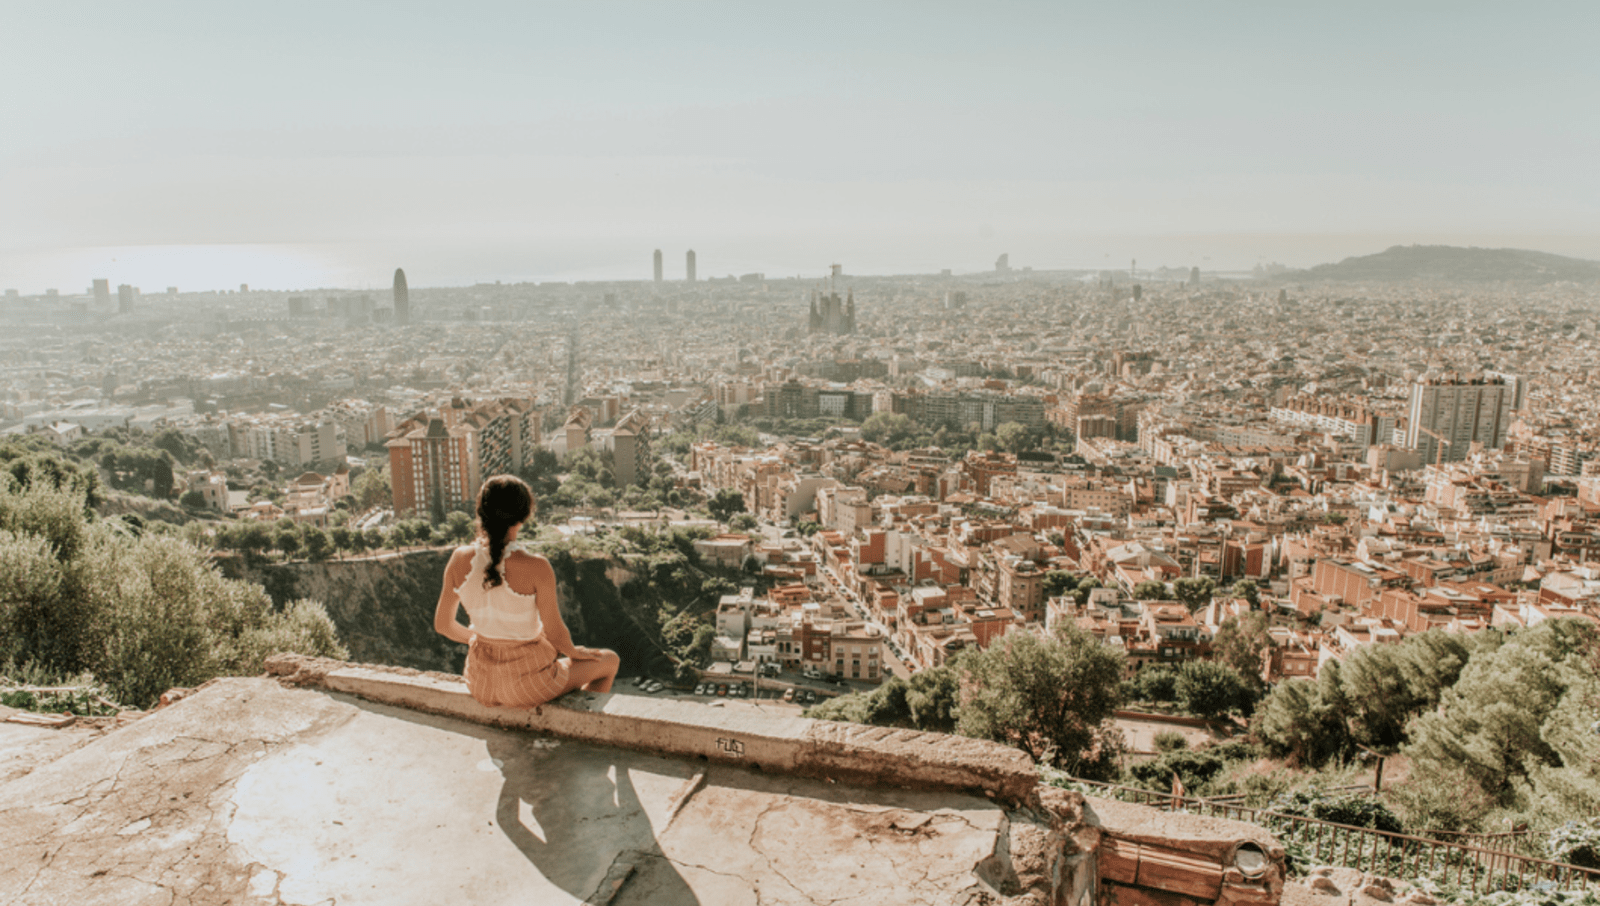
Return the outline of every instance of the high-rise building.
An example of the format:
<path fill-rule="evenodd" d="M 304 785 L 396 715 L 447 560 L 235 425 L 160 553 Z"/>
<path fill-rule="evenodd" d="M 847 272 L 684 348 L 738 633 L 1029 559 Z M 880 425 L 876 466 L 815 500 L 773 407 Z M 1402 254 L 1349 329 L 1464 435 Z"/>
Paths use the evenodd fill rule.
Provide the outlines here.
<path fill-rule="evenodd" d="M 636 408 L 623 417 L 611 431 L 611 448 L 613 455 L 613 470 L 617 485 L 624 487 L 637 483 L 640 479 L 640 471 L 648 445 L 648 418 Z"/>
<path fill-rule="evenodd" d="M 1503 447 L 1509 426 L 1515 389 L 1501 377 L 1483 377 L 1460 379 L 1453 375 L 1439 377 L 1426 375 L 1412 384 L 1406 431 L 1406 444 L 1419 452 L 1424 463 L 1432 463 L 1441 458 L 1446 461 L 1462 461 L 1470 454 L 1472 444 L 1477 443 L 1487 450 Z M 1446 440 L 1441 457 L 1439 441 L 1433 434 Z"/>
<path fill-rule="evenodd" d="M 480 484 L 475 432 L 466 426 L 447 427 L 443 418 L 430 418 L 425 426 L 416 426 L 389 441 L 386 446 L 389 451 L 391 482 L 396 514 L 426 515 L 440 522 L 449 509 L 469 508 Z"/>
<path fill-rule="evenodd" d="M 654 250 L 653 260 L 654 276 L 654 282 L 659 285 L 663 280 L 663 257 L 661 249 Z"/>
<path fill-rule="evenodd" d="M 101 311 L 109 310 L 111 304 L 109 284 L 109 280 L 102 278 L 93 279 L 93 295 L 96 308 Z"/>
<path fill-rule="evenodd" d="M 123 284 L 118 286 L 118 311 L 121 313 L 128 313 L 133 310 L 136 293 L 135 288 L 127 284 Z"/>
<path fill-rule="evenodd" d="M 689 250 L 686 254 L 686 278 L 687 282 L 694 282 L 696 279 L 696 256 L 694 250 Z"/>
<path fill-rule="evenodd" d="M 1485 378 L 1502 380 L 1511 390 L 1510 408 L 1515 412 L 1525 410 L 1527 406 L 1528 381 L 1524 377 L 1506 372 L 1486 371 Z"/>
<path fill-rule="evenodd" d="M 1188 282 L 1190 286 L 1198 286 L 1200 283 L 1200 268 L 1197 266 L 1191 268 Z"/>
<path fill-rule="evenodd" d="M 403 269 L 396 268 L 393 280 L 393 291 L 394 323 L 401 326 L 409 324 L 410 317 L 408 284 Z"/>

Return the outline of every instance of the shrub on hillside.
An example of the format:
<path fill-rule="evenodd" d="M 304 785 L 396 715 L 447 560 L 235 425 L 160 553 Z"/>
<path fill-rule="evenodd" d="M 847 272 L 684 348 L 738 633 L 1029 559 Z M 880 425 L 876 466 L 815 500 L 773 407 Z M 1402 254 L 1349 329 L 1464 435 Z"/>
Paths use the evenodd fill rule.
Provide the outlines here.
<path fill-rule="evenodd" d="M 1167 730 L 1156 733 L 1152 741 L 1157 752 L 1166 753 L 1182 750 L 1188 748 L 1186 737 L 1181 733 L 1175 731 Z"/>
<path fill-rule="evenodd" d="M 92 521 L 86 516 L 82 492 L 35 486 L 20 490 L 8 481 L 0 490 L 0 662 L 28 666 L 59 676 L 89 672 L 122 702 L 145 706 L 169 687 L 194 685 L 219 675 L 259 673 L 263 656 L 275 650 L 336 657 L 347 656 L 323 608 L 314 602 L 301 600 L 278 612 L 260 586 L 224 578 L 197 548 L 172 536 L 130 533 L 116 521 Z"/>
<path fill-rule="evenodd" d="M 1206 795 L 1205 787 L 1221 774 L 1233 762 L 1255 758 L 1257 753 L 1250 745 L 1240 742 L 1231 742 L 1198 749 L 1181 749 L 1168 752 L 1155 759 L 1133 765 L 1128 772 L 1129 778 L 1136 784 L 1145 788 L 1164 792 L 1171 789 L 1174 774 L 1180 778 L 1188 795 Z"/>
<path fill-rule="evenodd" d="M 1402 824 L 1385 803 L 1375 797 L 1349 792 L 1334 792 L 1314 788 L 1297 791 L 1278 798 L 1268 806 L 1268 810 L 1285 814 L 1303 816 L 1327 822 L 1396 833 L 1403 832 Z"/>

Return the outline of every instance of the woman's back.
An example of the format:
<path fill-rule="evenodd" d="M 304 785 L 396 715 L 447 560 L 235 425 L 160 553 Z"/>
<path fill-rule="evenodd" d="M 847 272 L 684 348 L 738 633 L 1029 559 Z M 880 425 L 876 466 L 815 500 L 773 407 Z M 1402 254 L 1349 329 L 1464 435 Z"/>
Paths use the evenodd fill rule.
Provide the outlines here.
<path fill-rule="evenodd" d="M 482 542 L 472 545 L 472 564 L 467 577 L 455 591 L 470 617 L 472 631 L 487 638 L 509 640 L 528 640 L 538 638 L 543 631 L 535 594 L 523 594 L 511 588 L 511 558 L 529 556 L 518 552 L 510 553 L 502 565 L 502 583 L 496 586 L 484 587 L 484 573 L 489 561 L 489 552 Z"/>

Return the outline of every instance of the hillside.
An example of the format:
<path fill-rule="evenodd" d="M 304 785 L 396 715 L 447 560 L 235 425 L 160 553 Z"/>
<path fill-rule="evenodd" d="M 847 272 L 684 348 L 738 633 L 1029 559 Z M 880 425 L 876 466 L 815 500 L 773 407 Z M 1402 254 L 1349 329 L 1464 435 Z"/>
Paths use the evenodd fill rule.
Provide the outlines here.
<path fill-rule="evenodd" d="M 397 556 L 320 562 L 247 563 L 241 558 L 219 558 L 224 574 L 260 583 L 279 606 L 300 598 L 321 600 L 354 660 L 420 669 L 460 673 L 466 650 L 435 634 L 432 621 L 449 549 L 415 551 Z M 575 557 L 563 550 L 546 550 L 556 573 L 563 617 L 578 644 L 610 648 L 622 655 L 624 676 L 639 672 L 669 673 L 672 668 L 662 636 L 660 611 L 683 608 L 702 620 L 706 604 L 686 595 L 671 603 L 663 602 L 661 590 L 620 560 L 598 557 Z"/>
<path fill-rule="evenodd" d="M 1365 282 L 1444 281 L 1467 282 L 1591 282 L 1600 280 L 1600 262 L 1586 260 L 1527 250 L 1413 245 L 1392 247 L 1377 254 L 1348 258 L 1337 263 L 1321 265 L 1284 275 L 1287 279 Z"/>

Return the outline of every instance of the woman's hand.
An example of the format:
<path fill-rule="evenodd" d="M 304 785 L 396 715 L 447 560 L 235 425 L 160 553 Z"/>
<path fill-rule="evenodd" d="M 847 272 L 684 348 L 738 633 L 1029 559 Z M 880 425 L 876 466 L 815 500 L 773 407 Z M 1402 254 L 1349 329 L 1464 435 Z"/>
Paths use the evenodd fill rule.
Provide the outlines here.
<path fill-rule="evenodd" d="M 594 649 L 581 646 L 574 646 L 573 652 L 570 656 L 572 660 L 579 660 L 583 661 L 600 659 L 602 656 L 600 652 Z"/>

